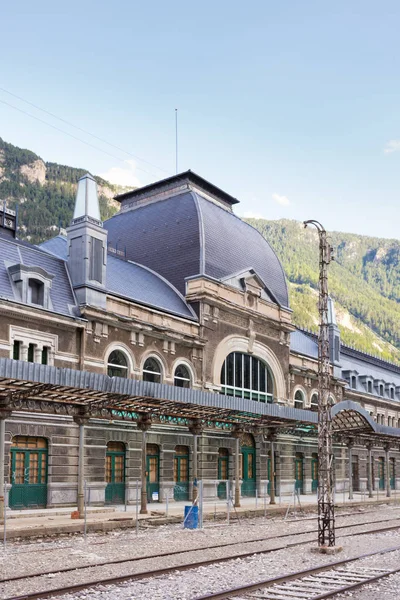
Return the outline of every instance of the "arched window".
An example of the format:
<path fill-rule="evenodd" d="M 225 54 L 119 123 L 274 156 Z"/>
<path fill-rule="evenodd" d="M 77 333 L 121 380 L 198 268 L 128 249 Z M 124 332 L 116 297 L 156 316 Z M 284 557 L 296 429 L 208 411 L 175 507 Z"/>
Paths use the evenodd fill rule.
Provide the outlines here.
<path fill-rule="evenodd" d="M 294 401 L 294 408 L 300 409 L 304 408 L 304 394 L 299 390 L 297 390 L 295 394 Z"/>
<path fill-rule="evenodd" d="M 107 365 L 107 372 L 108 376 L 113 377 L 117 377 L 128 378 L 128 362 L 127 358 L 124 353 L 119 350 L 115 350 L 111 352 L 108 358 Z"/>
<path fill-rule="evenodd" d="M 228 355 L 221 369 L 221 375 L 222 393 L 228 395 L 255 400 L 261 402 L 273 403 L 274 388 L 272 375 L 267 365 L 256 357 L 241 353 L 235 352 Z"/>
<path fill-rule="evenodd" d="M 316 411 L 318 411 L 318 395 L 319 394 L 315 393 L 313 395 L 312 393 L 310 405 L 311 410 Z"/>
<path fill-rule="evenodd" d="M 143 368 L 143 381 L 153 382 L 160 383 L 162 375 L 161 366 L 159 362 L 154 357 L 150 357 L 146 359 Z"/>
<path fill-rule="evenodd" d="M 174 385 L 178 387 L 189 388 L 191 385 L 191 379 L 189 370 L 184 364 L 180 364 L 175 368 L 174 379 Z"/>

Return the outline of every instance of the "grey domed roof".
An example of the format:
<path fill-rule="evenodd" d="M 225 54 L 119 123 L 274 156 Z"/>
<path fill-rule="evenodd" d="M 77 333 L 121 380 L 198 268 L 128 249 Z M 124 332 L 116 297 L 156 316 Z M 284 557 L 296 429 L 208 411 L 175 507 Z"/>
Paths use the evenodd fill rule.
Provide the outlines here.
<path fill-rule="evenodd" d="M 108 241 L 110 245 L 125 251 L 127 258 L 151 268 L 171 282 L 181 293 L 185 294 L 185 279 L 192 276 L 204 275 L 220 280 L 242 271 L 253 269 L 265 284 L 268 296 L 281 306 L 288 307 L 288 292 L 284 273 L 280 262 L 271 247 L 258 231 L 233 214 L 229 205 L 238 202 L 193 173 L 189 172 L 118 197 L 122 202 L 122 211 L 103 224 L 108 231 Z M 171 187 L 171 182 L 176 183 L 176 192 Z M 200 186 L 203 181 L 209 186 Z M 222 195 L 218 203 L 218 193 Z"/>

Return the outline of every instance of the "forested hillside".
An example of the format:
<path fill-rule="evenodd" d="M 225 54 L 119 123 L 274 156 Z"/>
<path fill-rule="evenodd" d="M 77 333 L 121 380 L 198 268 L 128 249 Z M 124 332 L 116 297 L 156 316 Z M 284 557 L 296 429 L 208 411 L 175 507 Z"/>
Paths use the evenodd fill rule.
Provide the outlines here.
<path fill-rule="evenodd" d="M 329 266 L 329 284 L 330 294 L 334 298 L 343 340 L 348 344 L 378 356 L 400 362 L 400 268 L 399 264 L 400 244 L 397 240 L 389 240 L 344 233 L 334 232 L 330 236 L 334 251 L 335 260 Z M 274 248 L 283 265 L 289 284 L 291 307 L 294 311 L 294 321 L 299 326 L 316 331 L 318 323 L 317 302 L 318 278 L 318 233 L 312 228 L 305 229 L 302 223 L 287 220 L 273 221 L 258 219 L 247 220 L 262 233 Z"/>
<path fill-rule="evenodd" d="M 9 207 L 13 209 L 18 203 L 19 217 L 19 237 L 35 243 L 49 237 L 60 227 L 68 227 L 73 212 L 77 180 L 88 171 L 43 161 L 39 156 L 29 150 L 21 149 L 5 142 L 0 137 L 0 201 L 6 201 Z M 121 189 L 96 176 L 96 180 L 99 185 L 99 196 L 102 218 L 107 218 L 116 212 L 117 208 L 112 198 Z"/>
<path fill-rule="evenodd" d="M 329 268 L 329 281 L 330 293 L 335 300 L 342 337 L 345 343 L 386 359 L 400 363 L 400 245 L 398 241 L 335 232 L 330 235 L 335 251 L 335 260 Z M 33 152 L 15 147 L 0 139 L 0 202 L 6 201 L 11 208 L 19 207 L 19 237 L 37 243 L 52 236 L 60 227 L 66 228 L 72 218 L 77 181 L 87 170 L 45 162 Z M 289 282 L 290 300 L 294 321 L 298 326 L 316 331 L 318 324 L 317 302 L 318 278 L 318 238 L 315 229 L 305 229 L 301 223 L 286 220 L 270 221 L 250 218 L 248 222 L 258 229 L 266 238 L 275 250 L 282 263 Z M 112 198 L 116 194 L 125 191 L 96 176 L 98 184 L 102 218 L 106 219 L 116 212 L 118 206 Z"/>

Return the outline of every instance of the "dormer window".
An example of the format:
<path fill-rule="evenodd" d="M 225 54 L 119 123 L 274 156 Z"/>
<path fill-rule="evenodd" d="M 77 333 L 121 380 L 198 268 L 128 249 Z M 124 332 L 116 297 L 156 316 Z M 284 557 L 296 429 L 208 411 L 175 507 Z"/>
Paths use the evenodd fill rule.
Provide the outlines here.
<path fill-rule="evenodd" d="M 384 395 L 384 388 L 383 384 L 380 384 L 379 387 L 379 395 L 382 396 Z"/>
<path fill-rule="evenodd" d="M 372 393 L 372 383 L 373 382 L 369 381 L 367 383 L 367 389 L 368 393 Z"/>
<path fill-rule="evenodd" d="M 42 306 L 44 305 L 44 283 L 38 280 L 33 278 L 29 278 L 28 283 L 28 300 L 27 298 L 29 304 L 34 304 Z"/>
<path fill-rule="evenodd" d="M 391 399 L 394 399 L 395 395 L 395 391 L 393 387 L 391 387 L 390 390 L 390 395 Z"/>
<path fill-rule="evenodd" d="M 351 379 L 351 387 L 352 389 L 356 389 L 357 385 L 357 380 L 356 376 L 352 376 Z"/>
<path fill-rule="evenodd" d="M 13 286 L 13 290 L 16 300 L 25 304 L 42 307 L 46 309 L 52 309 L 50 293 L 52 282 L 54 276 L 46 271 L 42 267 L 29 266 L 22 264 L 16 264 L 7 268 Z"/>

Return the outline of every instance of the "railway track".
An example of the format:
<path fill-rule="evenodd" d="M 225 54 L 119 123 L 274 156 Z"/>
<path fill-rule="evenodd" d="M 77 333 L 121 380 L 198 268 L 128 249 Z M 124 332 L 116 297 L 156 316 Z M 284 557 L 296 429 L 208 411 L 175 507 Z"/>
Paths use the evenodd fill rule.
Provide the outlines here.
<path fill-rule="evenodd" d="M 99 585 L 107 585 L 161 576 L 172 572 L 189 570 L 225 562 L 238 558 L 243 559 L 259 554 L 266 554 L 309 543 L 315 541 L 315 531 L 312 529 L 312 538 L 304 538 L 305 533 L 292 533 L 245 542 L 241 541 L 221 544 L 198 549 L 180 550 L 167 553 L 148 555 L 140 557 L 131 557 L 81 566 L 42 572 L 21 576 L 14 576 L 0 580 L 1 585 L 27 581 L 30 588 L 35 585 L 33 580 L 70 572 L 74 575 L 86 575 L 86 581 L 60 587 L 54 587 L 35 592 L 29 592 L 16 596 L 2 596 L 2 600 L 29 600 L 42 599 L 73 592 L 76 592 Z M 122 575 L 104 577 L 104 568 L 116 565 L 125 565 L 131 569 L 131 565 L 144 560 L 171 557 L 178 554 L 199 553 L 204 553 L 205 550 L 224 547 L 250 544 L 259 541 L 267 541 L 294 536 L 302 536 L 301 540 L 270 548 L 240 552 L 217 558 L 195 560 L 185 563 L 156 569 L 130 572 Z M 385 532 L 400 529 L 400 523 L 393 526 L 363 531 L 349 532 L 340 537 L 346 537 Z M 340 527 L 341 529 L 362 527 L 366 524 L 352 525 L 348 524 Z M 95 569 L 101 568 L 101 579 L 96 579 Z M 400 546 L 387 551 L 400 550 Z M 281 600 L 275 596 L 273 600 Z M 332 568 L 332 563 L 327 568 Z M 296 600 L 292 596 L 291 600 Z"/>
<path fill-rule="evenodd" d="M 258 551 L 245 552 L 241 554 L 236 554 L 220 560 L 229 560 L 236 557 L 243 558 L 256 554 L 263 554 L 314 541 L 315 535 L 315 528 L 307 531 L 286 533 L 274 536 L 253 538 L 245 541 L 224 542 L 219 544 L 209 545 L 202 547 L 187 549 L 180 549 L 169 552 L 143 555 L 139 556 L 121 558 L 76 566 L 60 568 L 56 570 L 50 570 L 21 575 L 14 575 L 10 577 L 0 578 L 0 583 L 14 582 L 60 573 L 77 572 L 81 570 L 104 566 L 118 565 L 125 563 L 133 563 L 144 560 L 164 558 L 181 554 L 185 554 L 199 552 L 203 551 L 249 544 L 261 542 L 269 542 L 274 540 L 297 536 L 312 535 L 312 539 L 290 543 L 277 548 L 267 549 Z M 399 521 L 397 525 L 375 529 L 370 529 L 353 533 L 341 535 L 344 537 L 355 535 L 367 535 L 373 533 L 381 533 L 390 531 L 400 529 L 400 518 L 395 520 Z M 369 523 L 361 523 L 357 524 L 347 524 L 336 527 L 336 531 L 343 529 L 362 527 L 369 525 Z M 393 523 L 394 519 L 384 519 L 370 523 L 372 525 L 389 522 Z"/>
<path fill-rule="evenodd" d="M 348 569 L 347 566 L 372 556 L 386 554 L 400 549 L 400 545 L 396 547 L 370 553 L 305 570 L 274 578 L 260 581 L 247 585 L 224 590 L 220 592 L 209 594 L 197 598 L 194 600 L 229 600 L 233 598 L 240 598 L 240 600 L 253 600 L 257 599 L 270 600 L 320 600 L 333 597 L 346 592 L 350 592 L 367 584 L 373 583 L 381 579 L 400 572 L 400 567 L 392 570 L 366 567 L 357 564 Z"/>

